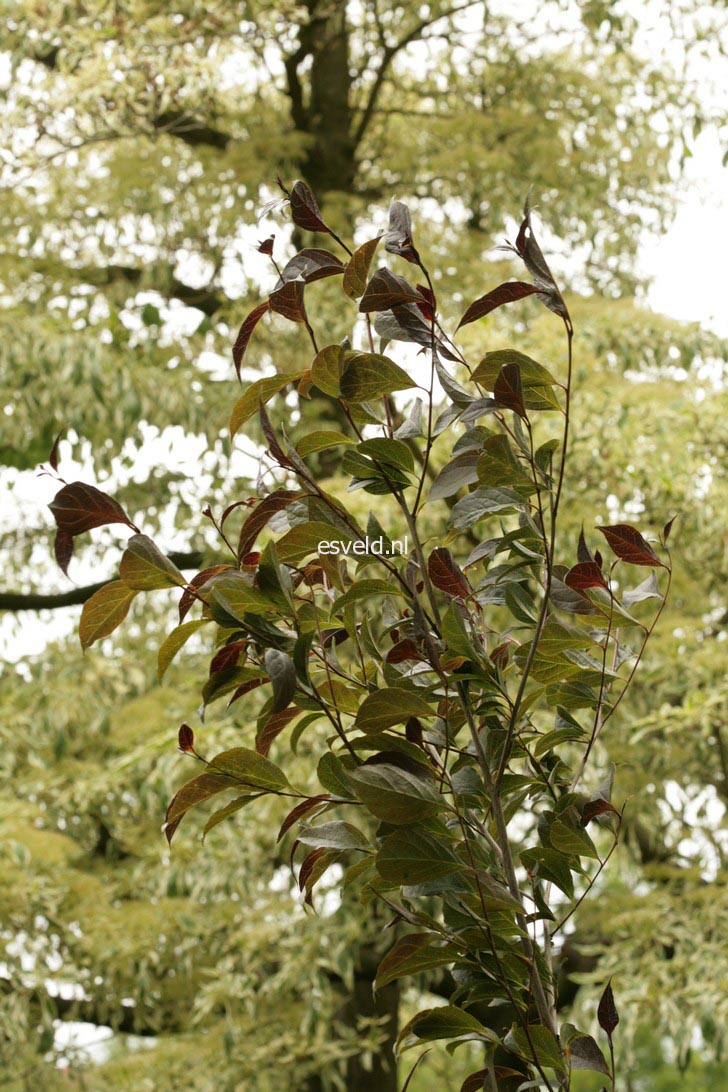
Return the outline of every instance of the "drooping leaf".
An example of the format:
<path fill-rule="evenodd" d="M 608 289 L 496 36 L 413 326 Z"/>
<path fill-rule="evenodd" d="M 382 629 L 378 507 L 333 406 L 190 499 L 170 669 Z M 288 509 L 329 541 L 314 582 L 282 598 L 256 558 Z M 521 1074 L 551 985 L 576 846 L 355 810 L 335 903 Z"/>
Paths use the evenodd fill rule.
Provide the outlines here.
<path fill-rule="evenodd" d="M 239 561 L 251 550 L 260 532 L 268 523 L 273 516 L 304 495 L 298 490 L 277 489 L 258 502 L 241 527 L 237 550 L 237 555 Z"/>
<path fill-rule="evenodd" d="M 224 571 L 232 571 L 232 566 L 225 564 L 212 566 L 201 571 L 189 582 L 184 591 L 179 603 L 179 617 L 181 624 L 197 598 L 195 593 L 211 580 L 215 576 Z"/>
<path fill-rule="evenodd" d="M 367 241 L 354 251 L 345 269 L 343 283 L 344 292 L 352 299 L 357 299 L 362 295 L 366 287 L 369 271 L 373 257 L 380 240 L 381 236 Z"/>
<path fill-rule="evenodd" d="M 356 448 L 357 452 L 386 467 L 392 467 L 406 473 L 414 473 L 414 458 L 411 450 L 405 443 L 399 440 L 387 437 L 377 437 L 360 442 Z"/>
<path fill-rule="evenodd" d="M 119 570 L 120 577 L 127 586 L 136 590 L 152 590 L 178 586 L 183 588 L 187 583 L 184 576 L 173 562 L 163 554 L 148 536 L 141 534 L 135 534 L 128 540 L 127 547 L 122 557 Z"/>
<path fill-rule="evenodd" d="M 318 552 L 319 545 L 324 542 L 349 543 L 353 542 L 353 535 L 351 531 L 345 532 L 338 527 L 318 521 L 311 521 L 293 526 L 276 544 L 277 553 L 280 561 L 286 563 L 297 563 L 308 554 Z"/>
<path fill-rule="evenodd" d="M 291 258 L 282 270 L 276 290 L 288 281 L 300 279 L 306 284 L 333 276 L 343 274 L 345 267 L 337 256 L 326 250 L 315 248 L 304 248 Z"/>
<path fill-rule="evenodd" d="M 570 1038 L 566 1039 L 563 1026 L 561 1037 L 564 1042 L 567 1055 L 570 1059 L 571 1068 L 575 1070 L 591 1070 L 609 1076 L 610 1069 L 599 1046 L 591 1035 L 579 1033 Z"/>
<path fill-rule="evenodd" d="M 453 1039 L 463 1035 L 480 1034 L 489 1039 L 492 1034 L 487 1031 L 475 1016 L 465 1010 L 452 1005 L 445 1005 L 419 1013 L 404 1030 L 412 1034 L 421 1040 L 430 1041 L 441 1039 Z"/>
<path fill-rule="evenodd" d="M 428 563 L 428 574 L 433 585 L 453 598 L 467 598 L 471 593 L 469 582 L 447 548 L 436 548 L 430 555 Z"/>
<path fill-rule="evenodd" d="M 296 449 L 302 458 L 333 447 L 343 445 L 351 445 L 357 442 L 354 439 L 339 432 L 331 430 L 321 430 L 303 436 L 296 444 Z"/>
<path fill-rule="evenodd" d="M 174 658 L 190 637 L 202 627 L 208 623 L 208 619 L 203 618 L 190 621 L 179 625 L 168 635 L 158 650 L 157 667 L 157 677 L 160 682 Z"/>
<path fill-rule="evenodd" d="M 314 359 L 311 370 L 312 383 L 323 392 L 333 397 L 338 397 L 341 392 L 341 378 L 345 369 L 346 351 L 341 345 L 333 344 L 326 346 L 320 350 Z"/>
<path fill-rule="evenodd" d="M 330 798 L 329 794 L 322 794 L 317 796 L 309 797 L 294 806 L 294 808 L 288 813 L 279 830 L 276 841 L 280 842 L 283 837 L 292 826 L 300 819 L 318 807 L 326 803 Z"/>
<path fill-rule="evenodd" d="M 293 373 L 276 375 L 263 378 L 252 383 L 238 400 L 233 408 L 228 426 L 231 438 L 235 436 L 240 427 L 258 412 L 259 406 L 268 402 L 273 396 L 304 375 L 304 370 Z"/>
<path fill-rule="evenodd" d="M 95 487 L 81 482 L 72 482 L 62 487 L 48 506 L 53 514 L 59 531 L 66 535 L 75 536 L 97 527 L 118 523 L 124 524 L 136 530 L 120 505 L 114 499 Z"/>
<path fill-rule="evenodd" d="M 403 278 L 395 274 L 385 267 L 381 267 L 373 274 L 359 303 L 359 311 L 363 313 L 385 311 L 402 304 L 423 302 L 420 293 Z"/>
<path fill-rule="evenodd" d="M 524 218 L 521 224 L 515 245 L 516 252 L 521 256 L 538 289 L 538 298 L 552 311 L 567 322 L 570 322 L 569 313 L 560 291 L 535 237 L 531 223 L 531 215 L 527 199 L 524 209 Z"/>
<path fill-rule="evenodd" d="M 208 819 L 203 829 L 203 843 L 208 833 L 215 827 L 253 801 L 257 798 L 257 794 L 244 794 L 236 798 L 222 808 L 218 809 Z"/>
<path fill-rule="evenodd" d="M 386 687 L 367 695 L 360 706 L 356 718 L 356 727 L 366 733 L 377 733 L 404 722 L 411 716 L 422 716 L 433 715 L 434 710 L 424 699 L 414 692 L 398 687 Z"/>
<path fill-rule="evenodd" d="M 265 615 L 275 609 L 275 605 L 257 589 L 251 586 L 241 574 L 232 572 L 228 574 L 224 573 L 212 580 L 207 596 L 213 615 L 221 625 L 229 625 L 242 622 L 245 614 L 250 613 Z"/>
<path fill-rule="evenodd" d="M 383 821 L 394 824 L 408 824 L 434 815 L 442 809 L 444 802 L 439 793 L 436 781 L 421 764 L 412 762 L 412 766 L 405 766 L 402 756 L 398 756 L 398 765 L 388 762 L 367 763 L 353 770 L 349 775 L 358 797 L 371 813 Z M 322 784 L 329 785 L 318 776 Z"/>
<path fill-rule="evenodd" d="M 207 766 L 211 773 L 220 773 L 247 787 L 274 793 L 291 790 L 291 785 L 283 771 L 273 763 L 253 750 L 239 747 L 221 753 L 214 757 Z"/>
<path fill-rule="evenodd" d="M 617 524 L 609 526 L 599 526 L 595 528 L 604 536 L 612 550 L 619 559 L 631 564 L 655 567 L 655 566 L 664 567 L 663 563 L 659 558 L 652 547 L 635 528 L 626 524 Z"/>
<path fill-rule="evenodd" d="M 79 624 L 79 636 L 83 650 L 89 648 L 92 644 L 113 632 L 121 623 L 128 613 L 131 604 L 137 593 L 120 580 L 115 580 L 105 585 L 96 592 L 84 603 Z"/>
<path fill-rule="evenodd" d="M 513 1029 L 512 1036 L 519 1052 L 524 1058 L 530 1060 L 534 1052 L 541 1066 L 551 1068 L 563 1073 L 566 1069 L 564 1056 L 554 1035 L 547 1027 L 539 1024 L 530 1024 L 528 1028 L 528 1033 L 519 1025 Z M 508 1046 L 511 1035 L 505 1040 Z"/>
<path fill-rule="evenodd" d="M 503 512 L 516 511 L 523 507 L 523 501 L 516 493 L 508 489 L 478 489 L 459 500 L 453 508 L 449 520 L 449 526 L 458 530 L 465 530 L 484 517 Z"/>
<path fill-rule="evenodd" d="M 475 300 L 468 308 L 458 324 L 458 329 L 487 315 L 501 306 L 517 301 L 537 292 L 537 286 L 521 281 L 513 282 L 506 282 Z"/>
<path fill-rule="evenodd" d="M 385 881 L 399 885 L 412 886 L 447 876 L 463 870 L 464 866 L 447 842 L 415 827 L 403 827 L 384 838 L 376 859 L 376 869 Z"/>
<path fill-rule="evenodd" d="M 655 574 L 653 569 L 647 578 L 636 587 L 632 589 L 625 590 L 622 596 L 622 603 L 626 608 L 630 608 L 635 604 L 650 598 L 662 598 Z"/>
<path fill-rule="evenodd" d="M 263 316 L 269 309 L 269 301 L 265 300 L 254 308 L 248 315 L 242 323 L 232 350 L 232 355 L 237 377 L 240 379 L 241 366 L 246 351 L 255 328 Z"/>
<path fill-rule="evenodd" d="M 305 303 L 305 282 L 301 279 L 286 281 L 278 288 L 274 289 L 269 296 L 269 302 L 270 310 L 280 315 L 293 323 L 303 324 L 307 322 Z"/>
<path fill-rule="evenodd" d="M 340 821 L 333 821 L 312 826 L 302 826 L 297 834 L 297 841 L 303 844 L 320 848 L 341 850 L 362 849 L 367 849 L 370 845 L 369 841 L 361 831 L 351 823 Z"/>
<path fill-rule="evenodd" d="M 458 951 L 452 944 L 439 944 L 430 932 L 401 936 L 379 964 L 374 984 L 375 991 L 401 977 L 409 976 L 451 964 L 458 958 Z"/>
<path fill-rule="evenodd" d="M 211 771 L 208 766 L 208 771 L 197 776 L 184 784 L 174 796 L 167 809 L 165 821 L 167 840 L 171 842 L 172 837 L 179 823 L 189 809 L 224 791 L 240 787 L 237 781 L 223 772 L 217 771 Z"/>
<path fill-rule="evenodd" d="M 345 369 L 340 381 L 341 397 L 352 403 L 366 402 L 396 391 L 409 389 L 418 385 L 409 377 L 405 371 L 387 357 L 380 354 L 347 351 L 345 355 Z"/>
<path fill-rule="evenodd" d="M 578 562 L 564 575 L 564 582 L 568 587 L 578 591 L 586 590 L 593 587 L 609 588 L 605 577 L 600 568 L 595 561 Z"/>
<path fill-rule="evenodd" d="M 474 484 L 478 481 L 478 474 L 477 465 L 480 453 L 476 450 L 462 452 L 446 464 L 433 482 L 429 492 L 429 500 L 433 501 L 442 499 L 454 495 L 463 487 Z"/>
<path fill-rule="evenodd" d="M 336 600 L 331 609 L 332 616 L 340 613 L 353 603 L 373 595 L 404 596 L 404 592 L 399 586 L 381 579 L 365 579 L 356 582 L 341 595 Z"/>
<path fill-rule="evenodd" d="M 271 709 L 272 713 L 279 713 L 287 707 L 292 699 L 297 687 L 297 677 L 294 662 L 288 654 L 278 649 L 267 649 L 264 658 L 265 664 L 273 689 L 273 703 Z"/>

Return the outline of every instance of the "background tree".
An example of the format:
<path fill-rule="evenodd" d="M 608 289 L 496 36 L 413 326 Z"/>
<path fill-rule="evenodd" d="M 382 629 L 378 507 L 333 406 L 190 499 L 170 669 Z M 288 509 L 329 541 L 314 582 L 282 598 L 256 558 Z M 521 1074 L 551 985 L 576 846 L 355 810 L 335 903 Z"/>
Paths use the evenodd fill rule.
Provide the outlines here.
<path fill-rule="evenodd" d="M 352 215 L 364 220 L 383 187 L 443 198 L 453 194 L 452 240 L 462 260 L 437 290 L 444 302 L 457 293 L 477 295 L 477 258 L 506 232 L 505 220 L 531 183 L 549 197 L 549 220 L 569 245 L 604 225 L 577 273 L 612 293 L 630 288 L 633 254 L 646 206 L 668 212 L 667 165 L 701 108 L 662 69 L 657 77 L 624 47 L 634 36 L 634 21 L 595 4 L 580 7 L 585 26 L 570 22 L 558 37 L 480 8 L 418 28 L 408 6 L 364 5 L 338 14 L 339 37 L 330 35 L 332 10 L 259 4 L 244 25 L 222 4 L 219 11 L 186 9 L 187 20 L 120 7 L 113 25 L 104 12 L 78 8 L 73 26 L 51 12 L 15 3 L 9 13 L 12 78 L 4 91 L 8 143 L 16 159 L 6 164 L 2 271 L 7 313 L 2 345 L 3 459 L 7 467 L 33 467 L 64 422 L 82 459 L 93 442 L 96 461 L 124 484 L 119 496 L 133 513 L 156 495 L 166 544 L 187 551 L 206 546 L 202 534 L 190 542 L 190 495 L 148 429 L 178 423 L 214 447 L 204 458 L 211 499 L 228 468 L 226 438 L 217 431 L 229 398 L 231 330 L 257 298 L 265 265 L 247 281 L 239 270 L 250 246 L 266 232 L 243 233 L 276 169 L 308 171 L 312 124 L 318 141 L 335 131 L 324 93 L 313 90 L 313 65 L 325 73 L 331 48 L 343 48 L 360 64 L 337 108 L 355 134 L 381 67 L 378 93 L 358 145 L 354 197 L 338 189 L 324 193 L 328 216 L 339 226 Z M 644 732 L 659 733 L 663 747 L 645 749 L 642 729 L 628 752 L 644 809 L 619 870 L 632 883 L 649 869 L 640 915 L 644 931 L 626 929 L 622 918 L 620 941 L 638 956 L 669 916 L 688 951 L 695 919 L 684 897 L 687 831 L 706 839 L 687 847 L 689 859 L 710 876 L 715 868 L 715 811 L 675 797 L 674 785 L 700 801 L 711 787 L 724 794 L 724 691 L 721 688 L 721 635 L 725 632 L 721 389 L 713 378 L 725 349 L 694 327 L 681 327 L 621 303 L 592 296 L 574 307 L 584 345 L 583 374 L 608 369 L 608 390 L 582 404 L 586 420 L 577 422 L 586 436 L 590 421 L 600 421 L 592 442 L 574 451 L 574 468 L 588 489 L 607 482 L 620 507 L 613 514 L 637 512 L 646 495 L 686 514 L 677 548 L 676 635 L 660 637 L 645 667 L 651 673 L 635 715 L 652 718 Z M 30 603 L 26 592 L 50 586 L 39 548 L 45 525 L 37 508 L 11 518 L 26 478 L 4 471 L 8 517 L 3 522 L 4 588 L 1 605 L 13 610 Z M 674 963 L 640 965 L 636 1001 L 647 1014 L 658 998 L 671 1033 L 685 1054 L 691 1022 L 677 1013 L 706 1014 L 719 996 L 718 979 L 696 999 L 687 979 L 674 1004 L 647 965 L 669 972 Z M 299 56 L 300 109 L 322 108 L 317 122 L 293 120 L 287 70 L 278 43 L 287 57 Z M 307 350 L 306 336 L 274 329 L 292 371 Z M 272 336 L 261 323 L 250 378 L 271 367 Z M 538 321 L 527 324 L 532 356 L 549 360 L 549 335 Z M 720 905 L 705 888 L 706 954 Z M 43 680 L 63 673 L 67 650 L 47 654 Z M 683 451 L 681 463 L 658 469 L 653 449 Z M 671 7 L 676 34 L 696 35 L 684 12 Z M 32 792 L 19 778 L 11 785 L 8 809 Z M 8 720 L 11 724 L 21 677 L 10 674 Z M 36 928 L 23 900 L 14 922 L 31 933 Z M 416 34 L 382 65 L 382 46 Z M 672 127 L 655 137 L 659 100 Z M 611 907 L 591 938 L 610 938 Z M 317 294 L 322 319 L 331 320 L 325 284 Z M 188 327 L 167 320 L 185 302 Z M 87 759 L 106 783 L 106 757 Z M 105 533 L 85 558 L 102 557 Z M 436 233 L 421 235 L 437 259 Z M 643 451 L 641 464 L 625 461 L 625 452 Z M 702 963 L 718 975 L 722 964 L 709 956 Z M 632 78 L 655 99 L 638 99 Z M 608 475 L 593 452 L 608 453 Z M 65 794 L 62 767 L 53 783 Z M 118 457 L 123 436 L 136 436 Z M 156 819 L 144 834 L 154 844 Z"/>

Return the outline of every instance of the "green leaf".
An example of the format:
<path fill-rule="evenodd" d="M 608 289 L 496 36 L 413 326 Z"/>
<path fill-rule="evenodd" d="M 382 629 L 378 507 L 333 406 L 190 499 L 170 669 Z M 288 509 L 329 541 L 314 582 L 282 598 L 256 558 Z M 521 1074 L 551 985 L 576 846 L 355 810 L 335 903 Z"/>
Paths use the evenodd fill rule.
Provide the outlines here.
<path fill-rule="evenodd" d="M 393 824 L 411 823 L 434 815 L 443 809 L 445 802 L 441 796 L 434 778 L 427 774 L 424 767 L 418 770 L 388 763 L 379 762 L 363 765 L 350 772 L 349 776 L 354 785 L 357 796 L 373 815 L 380 819 Z"/>
<path fill-rule="evenodd" d="M 303 844 L 321 848 L 343 850 L 369 848 L 369 841 L 358 828 L 349 823 L 341 821 L 333 821 L 313 826 L 302 826 L 297 834 L 297 840 Z"/>
<path fill-rule="evenodd" d="M 79 635 L 82 647 L 85 650 L 97 641 L 110 634 L 118 627 L 127 615 L 131 603 L 137 594 L 136 590 L 129 587 L 120 580 L 115 580 L 103 586 L 84 604 L 79 624 Z"/>
<path fill-rule="evenodd" d="M 345 365 L 346 350 L 341 345 L 333 344 L 325 347 L 319 351 L 314 359 L 311 370 L 311 378 L 314 385 L 324 393 L 337 398 L 341 393 L 340 384 Z"/>
<path fill-rule="evenodd" d="M 411 1032 L 420 1040 L 431 1041 L 441 1039 L 452 1039 L 464 1035 L 480 1034 L 489 1038 L 492 1036 L 475 1017 L 464 1010 L 451 1005 L 446 1005 L 419 1013 L 410 1023 L 405 1030 Z"/>
<path fill-rule="evenodd" d="M 345 358 L 345 369 L 340 382 L 341 395 L 347 402 L 358 403 L 369 401 L 395 391 L 408 389 L 418 386 L 402 369 L 387 357 L 380 354 L 347 351 Z"/>
<path fill-rule="evenodd" d="M 305 369 L 297 372 L 285 374 L 278 374 L 258 380 L 252 383 L 238 400 L 233 408 L 229 423 L 230 438 L 234 437 L 241 426 L 257 413 L 260 403 L 265 404 L 276 394 L 289 384 L 296 381 L 306 374 Z"/>
<path fill-rule="evenodd" d="M 230 624 L 229 619 L 242 623 L 245 613 L 266 615 L 278 609 L 266 596 L 252 586 L 242 574 L 232 575 L 225 574 L 213 579 L 209 592 L 209 603 L 215 618 L 221 625 Z M 223 614 L 216 617 L 216 606 L 222 610 Z"/>
<path fill-rule="evenodd" d="M 158 650 L 157 673 L 157 678 L 160 682 L 174 658 L 191 636 L 210 621 L 204 618 L 184 623 L 176 627 L 166 638 Z"/>
<path fill-rule="evenodd" d="M 573 897 L 574 891 L 572 874 L 564 858 L 563 854 L 547 847 L 538 847 L 520 851 L 521 864 L 529 871 L 536 874 L 539 879 L 556 884 L 569 898 Z"/>
<path fill-rule="evenodd" d="M 528 1036 L 521 1026 L 516 1026 L 506 1040 L 506 1046 L 512 1037 L 521 1056 L 528 1060 L 532 1059 L 534 1050 L 541 1066 L 555 1069 L 560 1072 L 566 1072 L 566 1066 L 564 1056 L 555 1037 L 544 1025 L 528 1025 Z"/>
<path fill-rule="evenodd" d="M 475 484 L 478 480 L 478 470 L 479 450 L 468 450 L 458 455 L 442 468 L 429 490 L 429 500 L 436 501 L 453 495 L 465 486 Z"/>
<path fill-rule="evenodd" d="M 279 560 L 285 563 L 296 563 L 309 554 L 318 552 L 319 543 L 326 541 L 331 542 L 353 542 L 352 532 L 344 532 L 340 529 L 330 524 L 317 521 L 311 521 L 293 526 L 276 544 Z"/>
<path fill-rule="evenodd" d="M 376 595 L 399 596 L 404 598 L 404 592 L 400 587 L 384 580 L 378 579 L 367 579 L 356 582 L 347 591 L 337 598 L 331 609 L 331 616 L 339 614 L 342 610 L 361 599 Z"/>
<path fill-rule="evenodd" d="M 265 664 L 273 689 L 273 701 L 270 712 L 275 714 L 280 712 L 286 708 L 292 699 L 297 687 L 297 676 L 295 666 L 290 656 L 286 653 L 277 649 L 273 648 L 266 650 L 264 658 Z"/>
<path fill-rule="evenodd" d="M 185 783 L 174 796 L 168 807 L 165 819 L 168 826 L 181 819 L 189 809 L 226 790 L 240 787 L 236 779 L 221 771 L 212 771 L 208 766 L 208 772 L 199 775 Z"/>
<path fill-rule="evenodd" d="M 453 528 L 459 530 L 467 529 L 486 516 L 502 512 L 515 512 L 523 507 L 523 500 L 513 491 L 506 489 L 484 489 L 480 488 L 457 502 L 452 510 L 448 525 Z"/>
<path fill-rule="evenodd" d="M 353 799 L 356 794 L 353 784 L 340 758 L 331 752 L 325 752 L 320 759 L 317 768 L 317 777 L 322 787 L 334 795 L 346 799 Z"/>
<path fill-rule="evenodd" d="M 502 368 L 509 364 L 514 364 L 518 367 L 521 377 L 521 383 L 524 388 L 549 386 L 556 384 L 556 380 L 549 370 L 531 358 L 517 351 L 508 349 L 486 353 L 472 375 L 472 381 L 479 384 L 489 390 L 493 390 L 495 382 Z"/>
<path fill-rule="evenodd" d="M 377 970 L 374 986 L 376 990 L 401 977 L 408 976 L 452 964 L 459 956 L 458 949 L 452 945 L 438 943 L 431 933 L 407 934 L 400 938 L 383 958 Z"/>
<path fill-rule="evenodd" d="M 599 855 L 591 839 L 585 830 L 569 826 L 561 820 L 557 820 L 549 827 L 549 837 L 553 848 L 566 855 L 580 856 L 587 856 L 599 860 Z"/>
<path fill-rule="evenodd" d="M 356 718 L 356 727 L 366 733 L 380 732 L 397 724 L 404 723 L 410 716 L 421 716 L 434 715 L 434 711 L 421 696 L 411 691 L 396 687 L 381 689 L 367 696 L 362 703 Z"/>
<path fill-rule="evenodd" d="M 203 844 L 207 833 L 233 814 L 240 810 L 253 800 L 257 799 L 257 794 L 247 794 L 236 798 L 225 806 L 215 811 L 209 818 L 205 824 L 203 831 Z"/>
<path fill-rule="evenodd" d="M 302 437 L 295 446 L 298 453 L 302 458 L 326 449 L 344 444 L 349 445 L 356 443 L 355 440 L 337 431 L 322 430 L 310 433 Z"/>
<path fill-rule="evenodd" d="M 536 487 L 533 482 L 524 471 L 515 456 L 506 436 L 500 434 L 486 438 L 477 465 L 477 478 L 482 485 L 491 488 L 511 487 L 518 488 L 520 493 L 535 491 Z"/>
<path fill-rule="evenodd" d="M 127 586 L 136 590 L 153 590 L 177 586 L 184 587 L 188 583 L 180 570 L 162 553 L 148 536 L 141 534 L 136 534 L 129 539 L 120 563 L 119 572 L 120 578 Z"/>
<path fill-rule="evenodd" d="M 372 260 L 381 236 L 377 236 L 363 244 L 354 251 L 345 269 L 343 280 L 343 290 L 351 299 L 357 299 L 364 293 Z"/>
<path fill-rule="evenodd" d="M 235 748 L 218 754 L 209 764 L 208 771 L 222 773 L 249 787 L 275 793 L 292 789 L 285 774 L 276 765 L 253 750 L 246 748 Z"/>
<path fill-rule="evenodd" d="M 464 864 L 454 853 L 448 843 L 420 828 L 408 826 L 396 831 L 385 838 L 377 855 L 376 864 L 377 870 L 385 881 L 404 886 L 412 886 L 428 882 L 464 870 Z"/>
<path fill-rule="evenodd" d="M 391 466 L 408 473 L 414 473 L 414 457 L 409 447 L 402 441 L 386 437 L 378 437 L 358 443 L 356 451 L 387 467 Z"/>

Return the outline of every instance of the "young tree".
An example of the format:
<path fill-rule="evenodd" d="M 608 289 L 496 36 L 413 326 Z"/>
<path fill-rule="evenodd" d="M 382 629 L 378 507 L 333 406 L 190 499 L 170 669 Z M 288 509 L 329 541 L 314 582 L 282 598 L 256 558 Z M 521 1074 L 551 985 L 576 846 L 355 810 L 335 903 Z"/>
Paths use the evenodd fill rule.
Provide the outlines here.
<path fill-rule="evenodd" d="M 311 367 L 254 381 L 233 406 L 229 428 L 233 437 L 258 414 L 268 448 L 256 498 L 233 497 L 221 515 L 206 511 L 231 558 L 188 581 L 110 496 L 80 481 L 62 485 L 51 506 L 57 524 L 56 557 L 65 570 L 77 536 L 97 526 L 121 523 L 132 531 L 116 580 L 96 592 L 83 607 L 79 633 L 85 649 L 115 631 L 139 593 L 180 587 L 179 622 L 158 651 L 161 672 L 193 635 L 212 631 L 216 648 L 202 692 L 203 707 L 224 695 L 232 705 L 260 687 L 267 696 L 250 743 L 204 759 L 188 724 L 179 729 L 179 747 L 205 767 L 172 797 L 165 819 L 169 842 L 189 810 L 224 793 L 236 794 L 207 820 L 205 832 L 264 797 L 278 796 L 294 802 L 277 836 L 289 839 L 300 891 L 312 906 L 317 883 L 333 866 L 344 866 L 342 887 L 359 889 L 364 905 L 387 909 L 394 942 L 377 969 L 375 990 L 423 970 L 444 969 L 452 982 L 446 1005 L 418 1012 L 398 1034 L 399 1052 L 436 1040 L 480 1043 L 483 1064 L 464 1082 L 467 1089 L 569 1088 L 573 1069 L 596 1069 L 616 1088 L 613 1036 L 620 1018 L 607 982 L 597 1015 L 609 1049 L 558 1017 L 555 968 L 567 925 L 617 848 L 623 812 L 612 801 L 614 769 L 592 773 L 589 761 L 604 727 L 618 710 L 662 611 L 670 584 L 669 521 L 654 546 L 628 523 L 597 526 L 613 559 L 607 563 L 582 530 L 575 558 L 564 556 L 558 516 L 571 499 L 566 470 L 572 407 L 574 329 L 567 305 L 536 240 L 528 206 L 512 249 L 530 279 L 505 281 L 471 303 L 457 330 L 523 299 L 546 308 L 563 329 L 563 365 L 556 373 L 514 348 L 487 351 L 476 365 L 463 356 L 440 313 L 433 277 L 417 246 L 406 205 L 393 201 L 383 249 L 414 268 L 416 285 L 383 265 L 371 272 L 379 237 L 353 251 L 328 226 L 309 187 L 302 181 L 282 190 L 297 228 L 329 234 L 345 255 L 305 248 L 284 265 L 268 298 L 244 320 L 232 353 L 237 370 L 258 324 L 268 312 L 304 328 L 311 342 Z M 272 423 L 265 406 L 294 382 L 303 400 L 314 387 L 340 404 L 348 431 L 309 431 L 295 445 Z M 351 338 L 338 345 L 313 325 L 306 302 L 310 284 L 336 276 L 349 300 Z M 335 496 L 322 486 L 309 460 L 328 447 L 337 450 L 349 491 Z M 313 785 L 269 758 L 290 731 L 291 746 L 308 744 Z M 422 383 L 391 356 L 409 342 L 428 360 Z M 361 490 L 378 499 L 363 528 L 349 494 Z M 624 589 L 632 566 L 651 571 L 635 588 Z M 438 388 L 448 403 L 436 416 Z M 418 392 L 403 406 L 401 392 Z"/>

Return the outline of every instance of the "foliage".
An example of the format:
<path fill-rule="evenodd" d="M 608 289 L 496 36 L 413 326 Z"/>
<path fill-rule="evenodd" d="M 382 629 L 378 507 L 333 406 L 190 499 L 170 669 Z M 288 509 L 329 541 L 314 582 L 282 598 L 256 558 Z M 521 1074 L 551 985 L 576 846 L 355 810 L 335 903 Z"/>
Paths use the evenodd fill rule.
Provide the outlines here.
<path fill-rule="evenodd" d="M 484 1063 L 465 1086 L 569 1088 L 572 1070 L 595 1069 L 615 1083 L 613 1035 L 620 1021 L 609 982 L 602 993 L 597 1019 L 608 1040 L 609 1061 L 592 1036 L 557 1020 L 553 945 L 602 872 L 618 843 L 623 811 L 611 803 L 614 771 L 585 792 L 582 782 L 595 742 L 621 703 L 662 611 L 671 578 L 668 520 L 655 547 L 628 523 L 598 526 L 614 559 L 607 565 L 582 532 L 571 565 L 557 563 L 558 527 L 569 434 L 574 332 L 569 310 L 535 239 L 528 205 L 513 248 L 531 277 L 531 293 L 564 324 L 566 368 L 563 379 L 514 348 L 488 352 L 474 369 L 444 330 L 430 273 L 416 248 L 408 207 L 393 201 L 383 248 L 416 268 L 425 283 L 417 287 L 384 266 L 368 275 L 375 245 L 352 252 L 327 225 L 309 188 L 301 181 L 282 189 L 296 226 L 332 236 L 350 258 L 343 292 L 358 302 L 359 330 L 369 348 L 319 343 L 306 307 L 306 285 L 322 275 L 342 275 L 345 267 L 320 251 L 303 251 L 286 263 L 269 298 L 269 309 L 306 328 L 314 351 L 310 370 L 294 377 L 303 398 L 313 386 L 338 399 L 350 427 L 349 438 L 309 435 L 306 451 L 328 443 L 344 448 L 340 469 L 351 476 L 348 489 L 393 499 L 413 548 L 398 559 L 389 532 L 371 510 L 365 533 L 345 500 L 324 490 L 299 450 L 271 422 L 265 405 L 292 377 L 254 382 L 232 410 L 231 434 L 258 410 L 269 450 L 262 497 L 252 508 L 234 497 L 215 524 L 233 563 L 203 571 L 182 591 L 180 627 L 164 644 L 176 650 L 193 631 L 183 619 L 195 602 L 218 633 L 202 707 L 227 694 L 230 706 L 261 686 L 270 687 L 250 747 L 233 747 L 208 760 L 199 755 L 191 727 L 180 727 L 179 746 L 205 768 L 176 792 L 166 811 L 168 842 L 191 809 L 226 792 L 236 795 L 209 817 L 205 831 L 271 794 L 295 802 L 278 835 L 294 834 L 290 857 L 301 851 L 297 885 L 312 906 L 316 885 L 334 865 L 345 865 L 343 886 L 360 888 L 363 904 L 388 907 L 399 935 L 378 968 L 374 989 L 426 970 L 447 967 L 456 985 L 446 1005 L 418 1011 L 398 1035 L 398 1052 L 441 1039 L 481 1043 Z M 153 542 L 134 527 L 118 575 L 85 604 L 79 629 L 84 647 L 113 632 L 140 591 L 185 584 Z M 51 507 L 62 543 L 100 523 L 124 519 L 116 502 L 75 482 L 62 487 Z M 331 730 L 325 749 L 312 757 L 320 787 L 312 794 L 268 757 L 293 724 L 293 749 L 310 726 L 325 717 Z M 383 350 L 409 341 L 422 346 L 430 358 L 429 380 L 420 385 Z M 530 293 L 505 285 L 467 308 L 461 326 Z M 514 840 L 507 827 L 523 808 L 534 819 L 538 839 Z M 446 502 L 447 522 L 432 517 L 423 543 L 421 507 Z M 621 589 L 624 565 L 651 571 L 635 589 Z M 451 453 L 432 483 L 428 477 L 431 455 L 446 442 Z M 423 394 L 401 413 L 392 394 L 418 386 Z M 234 351 L 238 369 L 251 333 L 246 319 Z M 242 507 L 244 517 L 233 547 L 228 522 Z M 265 528 L 279 534 L 260 551 L 251 549 Z M 449 402 L 435 419 L 435 380 Z M 336 540 L 336 552 L 322 549 L 322 540 Z"/>

